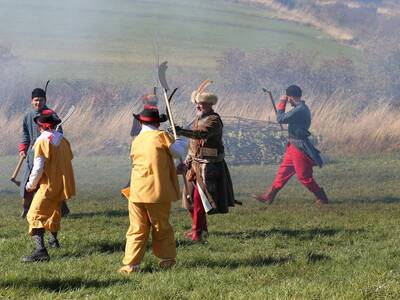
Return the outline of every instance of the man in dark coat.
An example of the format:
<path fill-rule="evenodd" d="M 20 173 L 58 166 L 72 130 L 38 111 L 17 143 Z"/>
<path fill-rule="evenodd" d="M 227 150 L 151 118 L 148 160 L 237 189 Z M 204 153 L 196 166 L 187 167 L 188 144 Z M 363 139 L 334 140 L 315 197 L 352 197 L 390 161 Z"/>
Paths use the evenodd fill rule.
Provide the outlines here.
<path fill-rule="evenodd" d="M 27 182 L 33 166 L 33 158 L 34 152 L 32 147 L 40 134 L 37 124 L 34 122 L 34 118 L 39 115 L 44 113 L 47 114 L 53 114 L 57 119 L 58 117 L 55 112 L 46 106 L 46 93 L 42 88 L 37 88 L 32 91 L 31 103 L 32 107 L 25 115 L 23 119 L 22 134 L 22 138 L 18 148 L 20 156 L 26 157 L 26 162 L 24 168 L 23 176 L 20 187 L 20 195 L 23 199 L 23 210 L 21 214 L 21 218 L 25 218 L 27 214 L 33 198 L 35 191 L 31 192 L 27 192 L 25 188 Z M 63 216 L 67 215 L 69 212 L 67 205 L 63 203 L 61 211 Z M 62 133 L 61 126 L 58 130 Z"/>
<path fill-rule="evenodd" d="M 191 194 L 193 201 L 193 209 L 189 209 L 192 220 L 192 230 L 185 233 L 185 237 L 191 238 L 195 242 L 204 242 L 204 238 L 203 233 L 208 233 L 206 214 L 203 201 L 209 201 L 212 208 L 208 213 L 227 213 L 230 207 L 234 206 L 235 201 L 231 179 L 224 157 L 224 146 L 222 140 L 223 128 L 223 124 L 219 115 L 213 110 L 212 106 L 217 103 L 218 99 L 216 95 L 210 93 L 194 91 L 192 95 L 192 102 L 196 104 L 197 114 L 192 130 L 183 129 L 177 126 L 177 134 L 190 138 L 189 151 L 187 158 L 185 162 L 188 167 L 187 176 L 188 181 L 193 183 Z"/>
<path fill-rule="evenodd" d="M 288 124 L 288 129 L 289 137 L 285 154 L 276 176 L 269 190 L 262 194 L 252 196 L 257 200 L 266 204 L 270 204 L 274 201 L 275 197 L 279 191 L 295 173 L 299 181 L 311 192 L 315 195 L 317 205 L 328 204 L 328 199 L 324 191 L 316 182 L 313 177 L 313 166 L 317 165 L 321 167 L 323 163 L 318 151 L 313 145 L 308 138 L 310 135 L 309 129 L 311 124 L 311 113 L 305 102 L 301 100 L 302 95 L 302 91 L 297 85 L 291 85 L 286 90 L 286 95 L 280 97 L 280 101 L 277 107 L 277 121 L 281 124 Z M 291 104 L 293 108 L 290 112 L 285 112 L 287 101 Z"/>

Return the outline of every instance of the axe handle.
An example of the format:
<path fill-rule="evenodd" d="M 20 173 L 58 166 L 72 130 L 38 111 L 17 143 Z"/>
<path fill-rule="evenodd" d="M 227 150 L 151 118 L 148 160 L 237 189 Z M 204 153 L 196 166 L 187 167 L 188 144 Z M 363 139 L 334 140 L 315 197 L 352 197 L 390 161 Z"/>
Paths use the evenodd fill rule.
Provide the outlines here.
<path fill-rule="evenodd" d="M 170 102 L 173 96 L 177 89 L 174 89 L 174 90 L 170 96 L 169 98 L 168 98 L 166 89 L 163 89 L 164 93 L 164 98 L 166 103 L 167 113 L 169 117 L 169 121 L 172 128 L 173 134 L 175 139 L 177 139 L 177 135 L 175 127 L 172 113 L 170 105 Z M 184 184 L 184 187 L 186 191 L 186 197 L 190 197 L 189 192 L 189 185 L 185 175 L 183 173 L 182 176 Z M 180 163 L 183 163 L 183 161 L 181 157 L 180 159 Z M 186 203 L 189 199 L 185 199 Z"/>
<path fill-rule="evenodd" d="M 273 98 L 272 93 L 271 91 L 267 91 L 268 94 L 270 99 L 273 106 L 273 108 L 275 112 L 275 113 L 277 117 L 277 109 Z M 279 123 L 281 130 L 284 130 L 282 124 Z"/>
<path fill-rule="evenodd" d="M 15 169 L 11 178 L 11 180 L 16 178 L 19 172 L 23 162 L 25 158 L 25 156 L 21 156 L 17 165 Z"/>
<path fill-rule="evenodd" d="M 164 89 L 164 97 L 166 104 L 167 111 L 169 115 L 170 119 L 170 123 L 172 128 L 173 134 L 175 139 L 177 139 L 177 135 L 175 127 L 175 125 L 172 112 L 171 111 L 170 104 L 168 100 L 167 93 L 166 89 Z"/>

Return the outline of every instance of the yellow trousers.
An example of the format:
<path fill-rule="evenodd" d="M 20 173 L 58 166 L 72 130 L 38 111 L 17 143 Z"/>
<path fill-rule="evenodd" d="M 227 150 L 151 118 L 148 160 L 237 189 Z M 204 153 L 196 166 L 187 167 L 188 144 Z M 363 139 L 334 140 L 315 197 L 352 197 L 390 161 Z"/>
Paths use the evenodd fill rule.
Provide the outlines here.
<path fill-rule="evenodd" d="M 46 197 L 45 193 L 40 188 L 36 193 L 33 199 L 27 215 L 27 219 L 29 224 L 29 234 L 32 234 L 32 229 L 43 228 L 51 232 L 58 232 L 60 228 L 61 216 L 61 207 L 62 201 Z"/>
<path fill-rule="evenodd" d="M 152 230 L 152 249 L 154 255 L 161 259 L 176 259 L 176 246 L 173 229 L 169 222 L 171 207 L 171 203 L 134 203 L 128 200 L 129 210 L 129 217 L 130 225 L 126 235 L 127 240 L 126 242 L 125 255 L 123 259 L 123 264 L 126 265 L 139 264 L 141 261 L 145 253 L 150 230 Z"/>

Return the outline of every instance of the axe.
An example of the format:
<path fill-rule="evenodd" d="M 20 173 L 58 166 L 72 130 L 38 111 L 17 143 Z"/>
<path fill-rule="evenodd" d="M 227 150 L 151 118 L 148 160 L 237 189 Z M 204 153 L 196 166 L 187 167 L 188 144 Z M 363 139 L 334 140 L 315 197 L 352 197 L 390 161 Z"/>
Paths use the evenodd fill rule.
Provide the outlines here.
<path fill-rule="evenodd" d="M 172 93 L 168 99 L 167 93 L 169 89 L 166 79 L 166 71 L 168 67 L 167 64 L 167 60 L 159 65 L 158 71 L 158 75 L 160 83 L 163 89 L 164 98 L 166 105 L 166 111 L 168 116 L 169 122 L 172 128 L 173 134 L 175 139 L 177 139 L 177 135 L 174 121 L 173 116 L 170 105 L 170 101 L 172 100 L 172 96 L 173 96 L 177 89 L 175 89 Z M 184 174 L 182 174 L 182 176 L 187 197 L 185 200 L 188 208 L 190 207 L 191 199 L 190 195 L 188 194 L 189 190 L 189 184 Z M 180 158 L 180 162 L 182 163 L 183 162 L 182 158 Z"/>
<path fill-rule="evenodd" d="M 262 89 L 264 93 L 268 93 L 270 99 L 273 106 L 274 111 L 276 116 L 277 116 L 277 109 L 273 98 L 272 93 L 271 91 L 265 88 L 262 88 Z M 284 130 L 283 125 L 279 123 L 281 130 Z"/>
<path fill-rule="evenodd" d="M 10 181 L 14 183 L 19 187 L 21 183 L 21 182 L 16 180 L 16 178 L 19 172 L 23 162 L 25 158 L 25 156 L 21 156 L 17 165 L 10 180 Z"/>

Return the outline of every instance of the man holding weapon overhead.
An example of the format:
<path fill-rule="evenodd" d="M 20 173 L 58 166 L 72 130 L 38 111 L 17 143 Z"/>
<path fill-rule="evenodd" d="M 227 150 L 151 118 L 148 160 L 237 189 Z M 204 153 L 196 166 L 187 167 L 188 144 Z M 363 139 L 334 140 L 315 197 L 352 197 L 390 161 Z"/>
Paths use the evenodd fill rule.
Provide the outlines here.
<path fill-rule="evenodd" d="M 268 205 L 273 202 L 277 194 L 295 173 L 299 181 L 311 192 L 315 195 L 317 206 L 328 204 L 328 199 L 323 188 L 321 188 L 313 178 L 313 166 L 317 165 L 322 167 L 323 162 L 319 154 L 320 152 L 313 145 L 309 139 L 310 134 L 309 130 L 311 123 L 311 113 L 308 107 L 302 99 L 302 90 L 297 85 L 291 85 L 286 90 L 286 95 L 280 96 L 280 101 L 277 107 L 277 120 L 279 124 L 288 124 L 288 128 L 289 136 L 285 154 L 276 176 L 270 188 L 262 194 L 254 194 L 253 197 L 257 200 Z M 287 101 L 293 108 L 290 112 L 285 112 Z"/>

